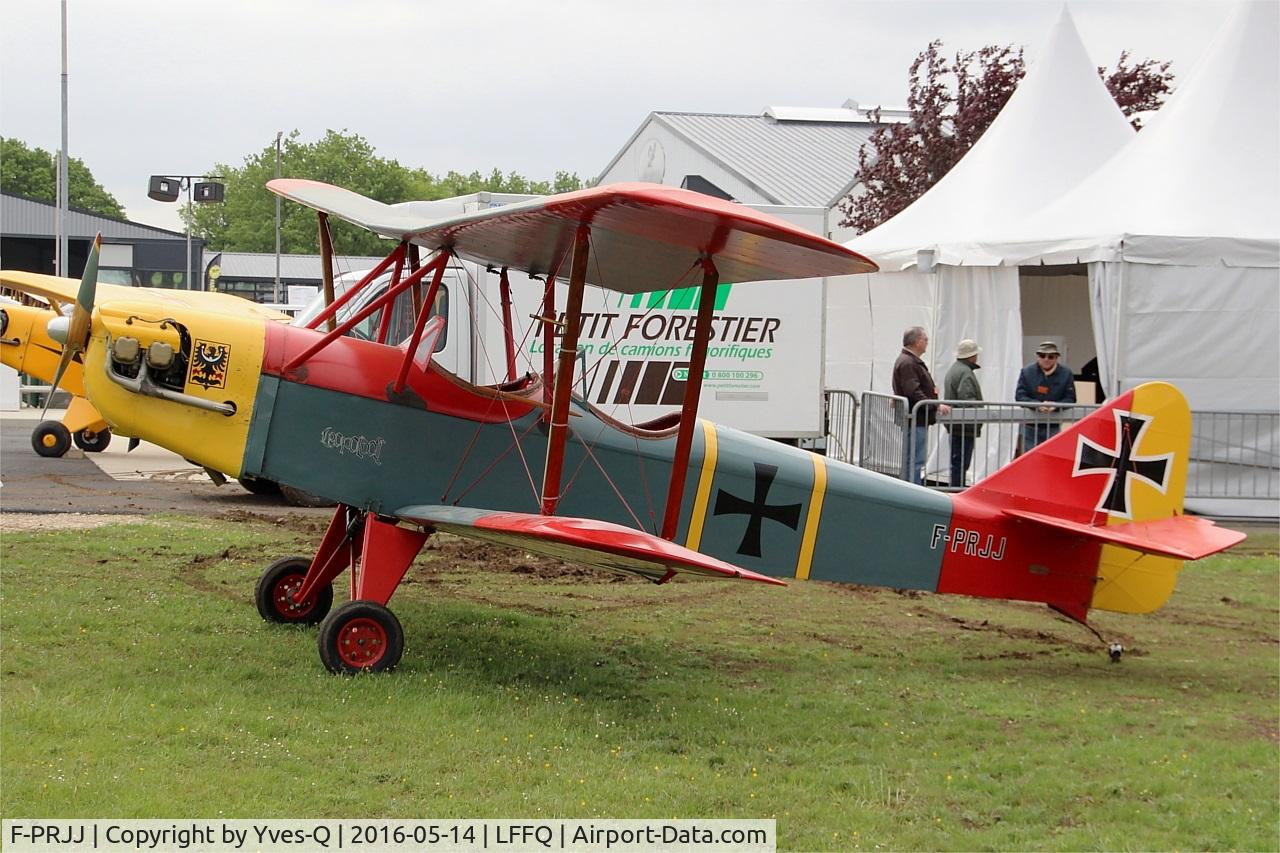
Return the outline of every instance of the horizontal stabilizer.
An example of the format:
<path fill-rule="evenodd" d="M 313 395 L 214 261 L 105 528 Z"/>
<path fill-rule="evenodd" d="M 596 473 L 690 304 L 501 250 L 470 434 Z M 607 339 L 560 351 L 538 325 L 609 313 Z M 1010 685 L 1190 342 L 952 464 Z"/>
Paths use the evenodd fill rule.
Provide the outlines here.
<path fill-rule="evenodd" d="M 1072 533 L 1103 542 L 1147 553 L 1184 560 L 1197 560 L 1226 549 L 1245 539 L 1245 534 L 1218 527 L 1213 522 L 1203 518 L 1181 515 L 1142 521 L 1136 521 L 1109 526 L 1097 526 L 1039 513 L 1006 509 L 1006 515 Z"/>
<path fill-rule="evenodd" d="M 580 564 L 639 575 L 658 582 L 668 580 L 672 573 L 686 573 L 706 577 L 750 580 L 785 586 L 783 581 L 732 565 L 639 530 L 608 522 L 585 518 L 483 510 L 461 507 L 424 505 L 406 507 L 394 513 L 399 518 L 463 537 L 483 540 Z"/>

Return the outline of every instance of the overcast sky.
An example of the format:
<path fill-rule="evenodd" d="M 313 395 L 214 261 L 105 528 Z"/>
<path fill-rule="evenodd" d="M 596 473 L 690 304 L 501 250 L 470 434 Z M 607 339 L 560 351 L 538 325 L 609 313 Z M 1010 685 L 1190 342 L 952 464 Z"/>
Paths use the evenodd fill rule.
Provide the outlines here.
<path fill-rule="evenodd" d="M 836 107 L 851 98 L 863 104 L 903 105 L 908 65 L 930 39 L 942 38 L 948 51 L 1011 43 L 1025 45 L 1032 62 L 1064 3 L 1029 0 L 927 2 L 852 0 L 583 0 L 579 2 L 376 0 L 167 0 L 69 0 L 70 153 L 82 159 L 136 221 L 178 229 L 175 207 L 146 199 L 148 175 L 199 173 L 221 161 L 235 165 L 272 142 L 277 131 L 298 129 L 310 141 L 331 127 L 360 133 L 385 157 L 434 172 L 504 169 L 543 179 L 563 169 L 587 178 L 598 174 L 652 110 L 757 114 L 768 105 Z M 52 151 L 60 145 L 60 1 L 9 0 L 0 25 L 0 133 Z M 1233 7 L 1227 2 L 1072 0 L 1067 4 L 1092 59 L 1112 66 L 1123 48 L 1134 57 L 1170 60 L 1179 78 L 1190 70 Z"/>

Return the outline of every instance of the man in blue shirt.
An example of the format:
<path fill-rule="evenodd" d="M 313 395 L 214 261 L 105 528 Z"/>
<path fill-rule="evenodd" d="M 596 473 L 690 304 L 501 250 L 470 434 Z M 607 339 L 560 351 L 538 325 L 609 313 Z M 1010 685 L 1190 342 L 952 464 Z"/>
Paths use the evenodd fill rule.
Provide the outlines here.
<path fill-rule="evenodd" d="M 1023 368 L 1018 379 L 1015 395 L 1017 401 L 1043 403 L 1035 408 L 1036 413 L 1049 413 L 1057 411 L 1058 407 L 1046 403 L 1076 403 L 1076 397 L 1072 370 L 1061 361 L 1059 348 L 1052 340 L 1040 343 L 1036 350 L 1036 361 Z M 1027 452 L 1059 432 L 1060 423 L 1037 422 L 1024 424 L 1022 428 L 1022 452 Z"/>

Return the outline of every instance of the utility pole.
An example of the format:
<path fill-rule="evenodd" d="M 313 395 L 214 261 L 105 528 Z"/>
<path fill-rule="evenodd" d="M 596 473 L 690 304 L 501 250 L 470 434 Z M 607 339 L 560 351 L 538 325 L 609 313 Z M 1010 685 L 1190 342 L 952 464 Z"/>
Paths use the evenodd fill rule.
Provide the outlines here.
<path fill-rule="evenodd" d="M 56 260 L 56 274 L 65 278 L 69 273 L 68 253 L 67 214 L 69 203 L 68 170 L 68 56 L 67 37 L 68 23 L 67 0 L 62 0 L 61 5 L 61 149 L 59 153 L 57 179 L 57 220 L 55 229 L 57 237 Z"/>
<path fill-rule="evenodd" d="M 273 301 L 277 304 L 282 304 L 281 283 L 281 197 L 277 194 L 275 198 L 275 250 L 276 256 L 274 290 L 274 296 Z M 276 152 L 275 171 L 275 178 L 281 177 L 281 143 L 282 131 L 278 131 L 275 141 Z"/>

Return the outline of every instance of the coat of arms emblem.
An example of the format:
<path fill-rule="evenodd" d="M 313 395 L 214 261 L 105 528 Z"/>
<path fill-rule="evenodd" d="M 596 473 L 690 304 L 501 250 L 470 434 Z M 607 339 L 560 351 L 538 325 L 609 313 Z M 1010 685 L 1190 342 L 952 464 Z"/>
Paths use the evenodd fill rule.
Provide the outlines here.
<path fill-rule="evenodd" d="M 206 389 L 225 387 L 229 360 L 230 348 L 227 344 L 205 341 L 196 339 L 193 346 L 188 377 L 188 384 L 198 385 Z"/>

